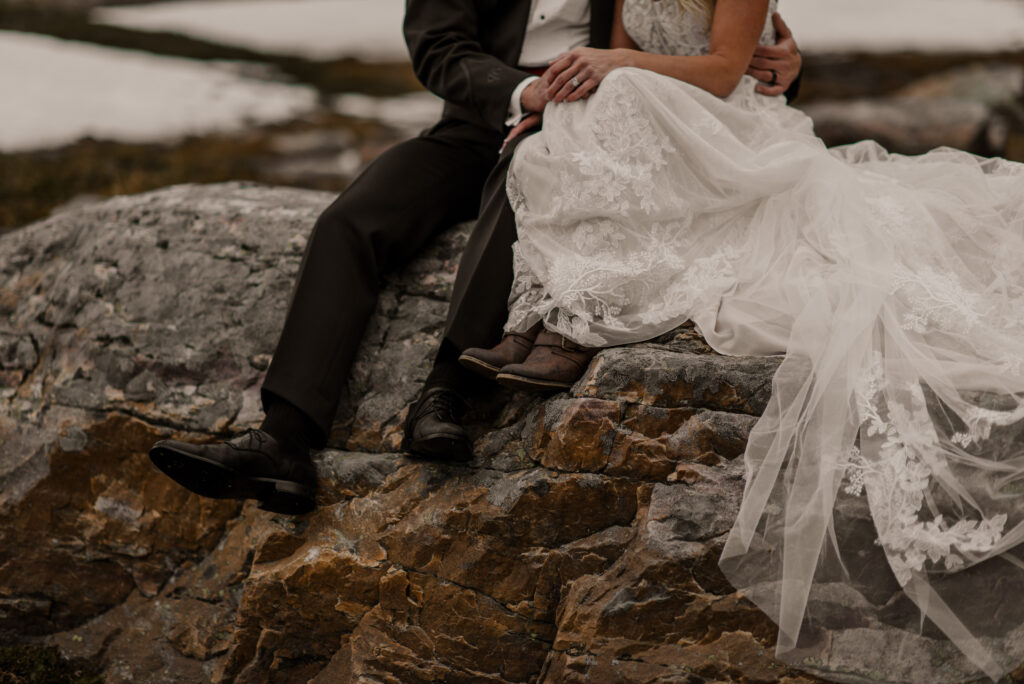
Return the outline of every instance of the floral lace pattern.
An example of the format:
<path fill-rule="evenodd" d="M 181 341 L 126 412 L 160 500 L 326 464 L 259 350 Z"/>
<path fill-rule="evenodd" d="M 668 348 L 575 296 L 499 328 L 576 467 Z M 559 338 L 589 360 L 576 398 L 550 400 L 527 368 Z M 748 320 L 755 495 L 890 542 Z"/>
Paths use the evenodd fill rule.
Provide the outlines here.
<path fill-rule="evenodd" d="M 583 150 L 570 155 L 571 164 L 562 168 L 558 186 L 572 192 L 555 196 L 551 209 L 557 214 L 574 211 L 581 207 L 589 207 L 593 212 L 610 216 L 627 212 L 632 205 L 649 214 L 653 209 L 654 175 L 666 167 L 666 155 L 671 149 L 667 136 L 655 128 L 639 106 L 628 82 L 620 73 L 611 73 L 601 86 L 607 90 L 608 105 L 596 111 L 587 132 L 603 154 L 597 155 Z M 592 238 L 610 238 L 615 231 L 608 221 L 601 221 L 596 228 L 584 222 L 574 238 L 577 245 L 586 247 Z M 594 182 L 580 182 L 581 177 Z"/>
<path fill-rule="evenodd" d="M 625 0 L 622 10 L 623 22 L 626 31 L 642 50 L 653 53 L 691 56 L 707 54 L 709 47 L 709 16 L 685 16 L 679 4 L 673 0 Z M 769 18 L 760 40 L 761 44 L 774 43 L 774 29 Z M 771 0 L 768 17 L 770 17 L 777 5 L 777 0 Z"/>
<path fill-rule="evenodd" d="M 882 441 L 875 458 L 869 461 L 859 450 L 852 451 L 847 468 L 847 493 L 856 494 L 866 491 L 879 535 L 879 542 L 885 550 L 897 580 L 905 586 L 913 575 L 941 565 L 948 571 L 956 571 L 964 567 L 968 560 L 991 551 L 1002 538 L 1007 519 L 1006 513 L 972 519 L 961 517 L 950 526 L 941 514 L 930 514 L 926 509 L 926 500 L 933 483 L 934 468 L 938 467 L 939 440 L 919 385 L 909 384 L 899 393 L 906 403 L 886 403 L 884 390 L 887 386 L 881 352 L 876 353 L 857 386 L 856 396 L 866 438 L 879 437 Z"/>

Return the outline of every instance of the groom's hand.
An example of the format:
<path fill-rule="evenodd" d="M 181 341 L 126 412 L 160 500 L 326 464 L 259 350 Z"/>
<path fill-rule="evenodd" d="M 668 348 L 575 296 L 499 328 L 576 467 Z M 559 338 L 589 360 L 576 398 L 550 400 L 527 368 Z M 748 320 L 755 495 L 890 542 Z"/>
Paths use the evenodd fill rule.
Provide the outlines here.
<path fill-rule="evenodd" d="M 520 96 L 521 109 L 526 114 L 510 131 L 504 140 L 499 151 L 499 155 L 510 142 L 526 131 L 540 126 L 542 122 L 543 111 L 549 101 L 546 92 L 546 86 L 543 79 L 536 79 L 528 84 Z"/>
<path fill-rule="evenodd" d="M 772 18 L 776 32 L 776 44 L 767 46 L 758 45 L 746 73 L 762 82 L 756 86 L 756 92 L 771 96 L 785 94 L 802 69 L 802 58 L 790 30 L 779 14 L 775 13 Z"/>
<path fill-rule="evenodd" d="M 543 111 L 549 100 L 546 93 L 546 86 L 542 78 L 529 83 L 520 96 L 521 110 L 526 114 L 519 123 L 512 128 L 504 140 L 498 154 L 500 154 L 511 141 L 526 131 L 540 126 L 542 122 Z"/>
<path fill-rule="evenodd" d="M 520 122 L 512 128 L 504 140 L 499 152 L 500 155 L 508 145 L 508 144 L 527 131 L 534 128 L 540 127 L 542 123 L 542 114 L 538 113 L 532 113 L 526 117 Z"/>

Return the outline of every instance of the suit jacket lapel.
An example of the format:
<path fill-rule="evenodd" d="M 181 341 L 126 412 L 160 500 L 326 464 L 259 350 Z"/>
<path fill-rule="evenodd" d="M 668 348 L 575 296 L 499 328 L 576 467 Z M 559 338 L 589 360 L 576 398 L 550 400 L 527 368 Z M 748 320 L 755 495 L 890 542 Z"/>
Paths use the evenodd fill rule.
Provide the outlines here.
<path fill-rule="evenodd" d="M 512 3 L 504 22 L 510 29 L 502 35 L 502 40 L 508 40 L 510 45 L 508 53 L 509 57 L 508 63 L 515 65 L 522 51 L 522 46 L 525 38 L 526 28 L 529 21 L 531 5 L 531 0 L 523 0 Z"/>
<path fill-rule="evenodd" d="M 614 0 L 591 0 L 591 10 L 590 43 L 591 47 L 606 48 L 609 46 L 614 10 Z"/>

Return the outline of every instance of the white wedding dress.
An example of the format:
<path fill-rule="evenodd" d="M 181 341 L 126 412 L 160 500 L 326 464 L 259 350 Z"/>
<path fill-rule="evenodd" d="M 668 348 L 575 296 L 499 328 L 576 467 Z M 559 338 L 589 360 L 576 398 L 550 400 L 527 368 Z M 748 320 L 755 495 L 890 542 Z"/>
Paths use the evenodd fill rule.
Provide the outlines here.
<path fill-rule="evenodd" d="M 611 72 L 591 99 L 547 108 L 543 130 L 519 144 L 507 183 L 519 230 L 508 330 L 525 330 L 537 321 L 585 346 L 608 346 L 648 340 L 691 319 L 714 349 L 728 355 L 786 355 L 773 381 L 773 399 L 748 440 L 746 494 L 720 563 L 729 580 L 779 624 L 778 656 L 837 675 L 895 661 L 892 648 L 916 653 L 950 641 L 978 668 L 994 678 L 1024 660 L 1024 485 L 1024 165 L 943 148 L 918 157 L 893 156 L 871 141 L 829 150 L 814 136 L 811 121 L 780 98 L 757 95 L 749 76 L 724 101 L 686 82 L 628 67 Z M 683 15 L 674 0 L 624 0 L 623 21 L 630 36 L 646 51 L 686 55 L 708 51 L 705 19 Z M 964 678 L 934 647 L 931 670 L 892 678 L 933 682 Z M 774 42 L 769 19 L 761 42 Z"/>

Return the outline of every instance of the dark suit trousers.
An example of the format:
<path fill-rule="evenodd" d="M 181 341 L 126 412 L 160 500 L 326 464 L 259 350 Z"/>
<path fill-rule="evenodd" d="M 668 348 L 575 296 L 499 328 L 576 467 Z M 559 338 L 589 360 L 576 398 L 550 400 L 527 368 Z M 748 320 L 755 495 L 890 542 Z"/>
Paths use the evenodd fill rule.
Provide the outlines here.
<path fill-rule="evenodd" d="M 478 220 L 460 260 L 445 330 L 445 339 L 460 351 L 470 347 L 490 347 L 500 341 L 504 324 L 508 317 L 508 299 L 513 279 L 512 246 L 517 238 L 515 217 L 506 195 L 506 177 L 515 147 L 537 129 L 522 135 L 506 147 L 490 174 L 484 186 Z"/>
<path fill-rule="evenodd" d="M 446 120 L 417 138 L 396 145 L 377 158 L 319 217 L 309 239 L 278 345 L 262 388 L 264 409 L 277 397 L 283 398 L 311 417 L 324 433 L 328 434 L 342 391 L 376 302 L 382 278 L 407 264 L 433 236 L 456 223 L 474 218 L 479 210 L 482 189 L 497 160 L 502 134 L 456 120 Z M 498 307 L 504 313 L 511 276 L 511 256 L 506 250 L 504 273 L 493 279 L 474 279 L 474 284 L 491 290 L 484 298 L 496 299 Z M 458 324 L 458 340 L 475 340 L 482 335 L 466 333 L 467 326 Z M 485 327 L 496 316 L 488 312 Z"/>

